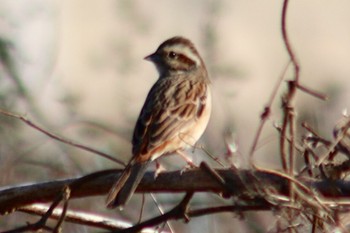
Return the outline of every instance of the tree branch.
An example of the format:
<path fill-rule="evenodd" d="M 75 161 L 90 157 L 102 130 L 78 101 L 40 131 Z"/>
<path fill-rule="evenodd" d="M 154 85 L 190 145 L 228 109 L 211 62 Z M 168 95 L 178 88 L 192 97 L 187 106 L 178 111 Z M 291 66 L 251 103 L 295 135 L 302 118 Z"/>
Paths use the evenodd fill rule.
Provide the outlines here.
<path fill-rule="evenodd" d="M 154 179 L 154 172 L 147 172 L 136 191 L 144 193 L 153 192 L 210 192 L 222 194 L 226 197 L 237 197 L 246 201 L 252 201 L 259 197 L 265 198 L 262 191 L 268 190 L 268 192 L 288 197 L 290 180 L 275 173 L 271 173 L 266 171 L 256 171 L 240 170 L 236 172 L 230 169 L 221 169 L 215 170 L 225 181 L 226 186 L 235 188 L 227 189 L 214 178 L 204 170 L 198 169 L 194 169 L 185 172 L 177 171 L 161 173 Z M 106 194 L 122 170 L 104 170 L 106 171 L 97 172 L 80 178 L 46 182 L 42 183 L 20 186 L 4 189 L 0 193 L 0 213 L 4 214 L 12 211 L 20 207 L 36 203 L 45 203 L 52 202 L 63 190 L 66 185 L 71 189 L 71 198 L 79 198 Z M 325 198 L 335 198 L 350 197 L 350 182 L 339 180 L 335 181 L 323 180 L 309 180 L 306 178 L 298 178 L 299 182 L 321 194 Z M 254 205 L 253 202 L 248 204 Z"/>

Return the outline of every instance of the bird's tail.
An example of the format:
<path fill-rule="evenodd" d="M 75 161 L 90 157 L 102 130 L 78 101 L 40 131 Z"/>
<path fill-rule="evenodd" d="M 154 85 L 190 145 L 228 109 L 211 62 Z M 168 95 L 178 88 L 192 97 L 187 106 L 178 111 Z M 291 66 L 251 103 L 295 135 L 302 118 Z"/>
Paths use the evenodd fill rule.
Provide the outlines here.
<path fill-rule="evenodd" d="M 144 162 L 139 162 L 129 163 L 116 183 L 114 184 L 109 193 L 106 202 L 108 208 L 112 208 L 119 207 L 121 208 L 128 202 L 135 191 L 143 176 L 146 171 L 149 161 Z"/>

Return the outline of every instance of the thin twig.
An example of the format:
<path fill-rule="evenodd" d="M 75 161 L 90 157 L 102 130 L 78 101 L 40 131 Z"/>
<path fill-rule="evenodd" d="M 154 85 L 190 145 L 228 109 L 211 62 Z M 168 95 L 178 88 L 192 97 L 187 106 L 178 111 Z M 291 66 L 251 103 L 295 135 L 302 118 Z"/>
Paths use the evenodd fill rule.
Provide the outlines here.
<path fill-rule="evenodd" d="M 86 226 L 93 227 L 105 230 L 114 230 L 123 229 L 131 226 L 131 223 L 118 220 L 99 215 L 95 213 L 89 213 L 85 211 L 73 210 L 68 210 L 65 214 L 65 222 L 69 222 L 71 223 L 78 224 Z M 49 207 L 44 204 L 36 204 L 27 206 L 19 208 L 19 211 L 25 213 L 33 215 L 40 215 L 38 216 L 44 215 L 47 211 Z M 61 207 L 56 207 L 52 214 L 50 216 L 51 219 L 59 219 L 62 215 L 62 211 L 63 211 Z"/>
<path fill-rule="evenodd" d="M 263 128 L 269 117 L 271 113 L 271 109 L 273 102 L 275 99 L 277 95 L 278 89 L 279 89 L 281 84 L 284 79 L 286 73 L 290 64 L 290 62 L 288 62 L 279 77 L 278 81 L 275 85 L 273 89 L 273 91 L 267 104 L 264 109 L 264 111 L 261 115 L 261 120 L 258 128 L 256 133 L 255 134 L 253 142 L 250 151 L 249 155 L 249 159 L 250 165 L 256 168 L 253 157 L 255 151 L 257 147 L 260 136 Z"/>
<path fill-rule="evenodd" d="M 160 224 L 165 221 L 182 218 L 186 221 L 188 221 L 188 212 L 187 214 L 189 202 L 192 198 L 194 192 L 190 192 L 185 194 L 185 196 L 181 202 L 171 210 L 168 212 L 161 215 L 129 228 L 119 231 L 115 231 L 115 233 L 129 233 L 138 232 L 144 228 L 148 227 L 152 227 Z"/>
<path fill-rule="evenodd" d="M 154 194 L 152 193 L 150 194 L 153 201 L 157 207 L 158 210 L 161 215 L 163 215 L 165 213 L 163 209 L 159 203 L 158 202 Z M 175 231 L 171 225 L 169 221 L 167 221 L 165 222 L 169 229 L 171 233 L 174 233 Z"/>
<path fill-rule="evenodd" d="M 293 74 L 295 75 L 294 79 L 296 83 L 299 83 L 299 71 L 300 69 L 299 64 L 294 53 L 290 44 L 286 28 L 287 30 L 286 21 L 287 15 L 287 11 L 289 0 L 284 0 L 283 4 L 282 13 L 282 24 L 281 22 L 283 40 L 294 68 L 295 73 Z"/>
<path fill-rule="evenodd" d="M 311 90 L 311 89 L 302 85 L 298 82 L 296 85 L 298 89 L 313 96 L 322 100 L 327 100 L 328 98 L 328 96 L 327 95 L 315 90 Z"/>
<path fill-rule="evenodd" d="M 337 146 L 346 135 L 346 133 L 350 127 L 350 118 L 346 124 L 345 124 L 343 128 L 340 129 L 339 133 L 336 138 L 335 142 L 331 145 L 326 153 L 320 157 L 316 163 L 316 166 L 319 166 L 328 158 L 332 151 L 334 151 Z"/>
<path fill-rule="evenodd" d="M 115 162 L 121 165 L 125 166 L 124 162 L 109 155 L 92 148 L 72 141 L 59 136 L 48 131 L 42 128 L 25 117 L 24 116 L 13 113 L 0 109 L 0 114 L 18 119 L 38 131 L 41 132 L 49 137 L 54 139 L 58 141 L 75 147 L 91 153 L 96 154 L 107 159 Z"/>
<path fill-rule="evenodd" d="M 27 226 L 19 227 L 18 228 L 8 231 L 5 232 L 8 233 L 12 233 L 16 232 L 17 233 L 31 231 L 36 231 L 40 230 L 47 229 L 46 223 L 47 221 L 52 215 L 55 209 L 62 200 L 64 197 L 62 191 L 56 198 L 54 202 L 52 203 L 48 209 L 36 223 L 30 224 L 25 225 Z M 55 231 L 54 229 L 50 229 L 50 231 Z"/>
<path fill-rule="evenodd" d="M 59 218 L 57 223 L 54 229 L 53 230 L 54 233 L 58 233 L 61 232 L 61 227 L 66 217 L 67 212 L 68 208 L 68 204 L 70 197 L 71 191 L 69 187 L 67 186 L 65 186 L 65 187 L 62 194 L 63 204 L 64 202 L 63 206 L 60 218 Z"/>

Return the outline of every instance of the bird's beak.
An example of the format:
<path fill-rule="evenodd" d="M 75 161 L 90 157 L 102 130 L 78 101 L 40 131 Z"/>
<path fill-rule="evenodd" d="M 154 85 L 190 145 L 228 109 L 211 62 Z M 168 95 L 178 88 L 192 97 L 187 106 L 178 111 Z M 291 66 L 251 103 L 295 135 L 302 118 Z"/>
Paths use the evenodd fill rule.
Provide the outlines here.
<path fill-rule="evenodd" d="M 156 61 L 159 55 L 157 53 L 153 53 L 149 55 L 144 58 L 145 60 L 153 62 Z"/>

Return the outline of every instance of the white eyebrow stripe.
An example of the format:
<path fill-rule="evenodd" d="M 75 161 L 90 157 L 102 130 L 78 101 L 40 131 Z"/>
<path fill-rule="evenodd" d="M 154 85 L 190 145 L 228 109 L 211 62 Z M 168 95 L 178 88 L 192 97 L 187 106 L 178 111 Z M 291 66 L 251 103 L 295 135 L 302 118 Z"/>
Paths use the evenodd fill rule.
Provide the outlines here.
<path fill-rule="evenodd" d="M 175 53 L 179 53 L 184 55 L 190 59 L 195 62 L 196 66 L 199 66 L 201 63 L 200 59 L 197 54 L 193 53 L 193 51 L 188 46 L 181 44 L 176 44 L 178 45 L 169 46 L 169 50 L 171 50 L 175 52 Z"/>

